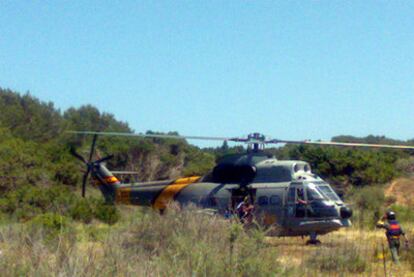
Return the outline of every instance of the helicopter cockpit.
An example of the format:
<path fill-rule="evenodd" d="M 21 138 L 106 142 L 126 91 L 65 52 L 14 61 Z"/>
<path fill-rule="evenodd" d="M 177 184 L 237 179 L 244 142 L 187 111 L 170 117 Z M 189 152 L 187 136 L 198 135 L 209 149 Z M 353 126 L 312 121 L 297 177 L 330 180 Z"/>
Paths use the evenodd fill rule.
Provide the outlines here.
<path fill-rule="evenodd" d="M 300 182 L 292 182 L 289 188 L 287 199 L 288 208 L 288 212 L 292 216 L 299 218 L 309 217 L 312 218 L 337 218 L 339 217 L 345 219 L 349 218 L 352 214 L 351 210 L 349 208 L 345 207 L 342 201 L 329 184 L 323 181 L 302 181 Z"/>

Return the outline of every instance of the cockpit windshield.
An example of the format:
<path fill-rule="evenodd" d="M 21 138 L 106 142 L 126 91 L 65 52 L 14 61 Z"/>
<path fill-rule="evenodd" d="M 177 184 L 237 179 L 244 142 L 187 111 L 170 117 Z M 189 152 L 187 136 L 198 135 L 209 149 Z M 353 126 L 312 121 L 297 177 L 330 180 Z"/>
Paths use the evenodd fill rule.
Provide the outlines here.
<path fill-rule="evenodd" d="M 319 184 L 317 187 L 319 191 L 329 199 L 333 201 L 339 202 L 343 202 L 342 201 L 339 197 L 333 190 L 329 185 L 325 184 Z"/>
<path fill-rule="evenodd" d="M 312 183 L 308 183 L 310 184 L 307 184 L 307 188 L 306 189 L 307 193 L 307 197 L 308 201 L 317 200 L 322 200 L 324 199 L 323 194 L 321 194 L 318 190 L 316 185 Z"/>

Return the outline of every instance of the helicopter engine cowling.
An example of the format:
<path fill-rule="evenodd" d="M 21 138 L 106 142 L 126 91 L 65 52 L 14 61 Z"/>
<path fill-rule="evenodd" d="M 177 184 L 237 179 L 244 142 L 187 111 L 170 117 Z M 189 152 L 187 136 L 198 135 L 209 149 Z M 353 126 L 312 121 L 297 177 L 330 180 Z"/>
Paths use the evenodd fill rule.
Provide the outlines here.
<path fill-rule="evenodd" d="M 243 164 L 245 165 L 223 164 L 218 164 L 213 170 L 213 176 L 214 182 L 225 183 L 238 183 L 242 185 L 246 185 L 252 182 L 256 174 L 256 167 L 251 165 Z"/>

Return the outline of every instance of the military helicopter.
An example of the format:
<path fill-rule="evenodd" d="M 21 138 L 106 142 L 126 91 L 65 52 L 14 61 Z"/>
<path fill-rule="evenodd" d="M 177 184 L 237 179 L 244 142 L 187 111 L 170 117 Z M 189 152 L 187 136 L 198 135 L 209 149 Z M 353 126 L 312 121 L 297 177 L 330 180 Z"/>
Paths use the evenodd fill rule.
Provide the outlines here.
<path fill-rule="evenodd" d="M 317 244 L 321 242 L 316 237 L 342 228 L 351 226 L 352 209 L 346 205 L 328 183 L 312 172 L 309 164 L 305 161 L 289 160 L 278 160 L 274 157 L 266 155 L 262 150 L 269 144 L 298 144 L 405 149 L 414 149 L 414 146 L 352 143 L 344 143 L 324 141 L 298 141 L 270 139 L 259 133 L 253 133 L 244 138 L 187 136 L 169 135 L 82 131 L 68 131 L 73 134 L 94 135 L 88 161 L 72 149 L 72 154 L 87 165 L 87 170 L 83 176 L 82 189 L 82 196 L 85 196 L 85 187 L 89 173 L 94 178 L 105 199 L 109 203 L 118 203 L 136 205 L 151 206 L 162 213 L 171 201 L 175 201 L 182 205 L 194 204 L 204 209 L 212 210 L 219 214 L 225 215 L 236 210 L 236 205 L 247 198 L 254 206 L 254 216 L 257 222 L 263 226 L 269 227 L 269 235 L 276 236 L 309 236 L 308 244 Z M 194 176 L 170 180 L 132 183 L 121 183 L 103 163 L 113 157 L 112 155 L 93 161 L 94 152 L 98 136 L 135 136 L 139 137 L 227 141 L 243 143 L 247 144 L 247 153 L 227 156 L 220 160 L 214 168 L 204 176 Z"/>

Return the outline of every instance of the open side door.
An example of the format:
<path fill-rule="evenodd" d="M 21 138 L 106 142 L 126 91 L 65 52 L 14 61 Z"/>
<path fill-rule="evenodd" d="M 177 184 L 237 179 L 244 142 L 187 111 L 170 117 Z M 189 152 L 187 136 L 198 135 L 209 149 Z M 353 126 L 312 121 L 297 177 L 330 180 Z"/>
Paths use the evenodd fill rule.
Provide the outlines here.
<path fill-rule="evenodd" d="M 285 225 L 289 227 L 290 226 L 296 226 L 308 216 L 307 209 L 307 197 L 305 192 L 305 188 L 303 183 L 291 183 L 288 188 L 285 204 Z"/>

